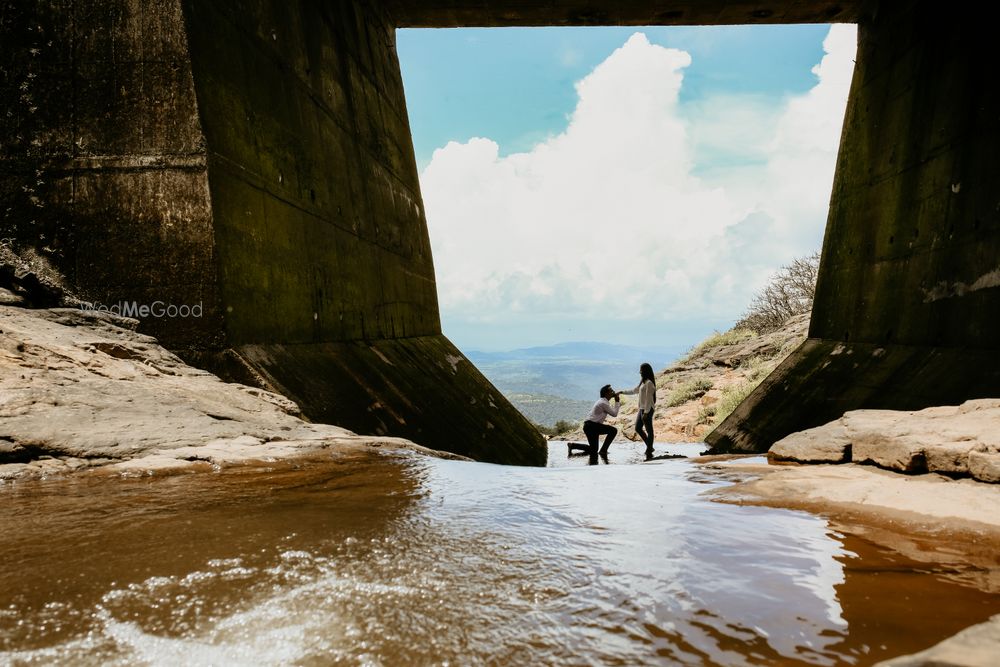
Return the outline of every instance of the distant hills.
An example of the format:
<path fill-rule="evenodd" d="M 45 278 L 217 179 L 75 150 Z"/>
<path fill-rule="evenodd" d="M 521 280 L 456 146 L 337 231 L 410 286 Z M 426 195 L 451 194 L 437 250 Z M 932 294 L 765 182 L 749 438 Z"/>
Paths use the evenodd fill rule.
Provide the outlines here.
<path fill-rule="evenodd" d="M 567 342 L 554 345 L 524 348 L 501 352 L 467 351 L 466 355 L 500 391 L 532 421 L 549 426 L 561 420 L 581 421 L 597 397 L 601 386 L 610 382 L 615 388 L 632 388 L 639 383 L 639 364 L 649 362 L 657 372 L 688 350 L 685 346 L 644 348 L 596 342 Z"/>

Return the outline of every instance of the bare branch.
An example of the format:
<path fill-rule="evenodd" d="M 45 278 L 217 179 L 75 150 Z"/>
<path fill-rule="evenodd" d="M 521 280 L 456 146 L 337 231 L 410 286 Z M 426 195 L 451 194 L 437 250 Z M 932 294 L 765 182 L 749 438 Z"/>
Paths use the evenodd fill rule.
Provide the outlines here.
<path fill-rule="evenodd" d="M 820 254 L 816 252 L 809 256 L 796 259 L 773 275 L 769 283 L 753 297 L 749 306 L 734 328 L 750 329 L 762 334 L 778 329 L 792 316 L 811 311 L 819 265 Z"/>

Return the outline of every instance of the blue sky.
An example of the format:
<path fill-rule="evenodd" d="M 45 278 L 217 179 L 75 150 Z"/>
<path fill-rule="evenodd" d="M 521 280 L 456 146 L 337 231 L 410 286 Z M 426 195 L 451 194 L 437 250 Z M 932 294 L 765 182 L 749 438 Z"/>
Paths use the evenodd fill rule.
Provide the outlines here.
<path fill-rule="evenodd" d="M 587 28 L 398 29 L 397 47 L 406 90 L 407 102 L 419 169 L 426 167 L 434 150 L 452 141 L 464 141 L 474 136 L 491 137 L 502 147 L 502 154 L 524 151 L 549 135 L 563 130 L 577 100 L 574 85 L 638 30 L 633 27 Z M 681 103 L 697 100 L 721 91 L 775 98 L 804 92 L 816 84 L 816 76 L 809 70 L 823 55 L 822 43 L 830 27 L 825 25 L 776 26 L 650 27 L 640 28 L 654 44 L 683 49 L 693 56 L 680 97 Z"/>
<path fill-rule="evenodd" d="M 397 44 L 437 272 L 444 330 L 463 348 L 500 349 L 573 340 L 594 340 L 637 345 L 691 345 L 710 331 L 731 326 L 753 293 L 780 264 L 819 248 L 853 57 L 853 26 L 780 26 L 398 30 Z"/>

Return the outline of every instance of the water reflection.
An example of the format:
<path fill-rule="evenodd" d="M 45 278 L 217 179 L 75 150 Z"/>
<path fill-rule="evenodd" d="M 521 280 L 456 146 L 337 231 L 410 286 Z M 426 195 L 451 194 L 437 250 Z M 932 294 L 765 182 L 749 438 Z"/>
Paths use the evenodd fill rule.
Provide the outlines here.
<path fill-rule="evenodd" d="M 915 565 L 854 537 L 837 534 L 821 519 L 804 513 L 711 503 L 698 494 L 726 481 L 678 459 L 636 464 L 627 446 L 612 450 L 608 466 L 591 467 L 567 457 L 565 445 L 553 445 L 553 469 L 526 469 L 409 457 L 391 460 L 386 457 L 276 469 L 136 480 L 74 479 L 0 486 L 4 567 L 0 578 L 0 664 L 40 661 L 71 664 L 198 663 L 225 664 L 631 664 L 659 662 L 690 664 L 862 664 L 924 647 L 1000 609 L 998 596 L 959 586 L 926 565 Z M 942 608 L 955 614 L 943 625 L 936 613 Z M 697 453 L 695 445 L 672 453 Z"/>

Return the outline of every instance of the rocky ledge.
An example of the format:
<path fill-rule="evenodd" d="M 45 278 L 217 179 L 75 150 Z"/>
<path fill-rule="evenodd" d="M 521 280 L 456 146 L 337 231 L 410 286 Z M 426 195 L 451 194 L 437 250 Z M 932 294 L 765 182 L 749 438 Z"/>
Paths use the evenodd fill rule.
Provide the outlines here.
<path fill-rule="evenodd" d="M 0 478 L 35 476 L 101 466 L 123 472 L 146 472 L 284 459 L 304 455 L 345 456 L 377 448 L 420 451 L 431 455 L 453 457 L 398 438 L 360 436 L 336 426 L 310 423 L 300 417 L 298 407 L 284 397 L 252 387 L 224 382 L 212 374 L 189 366 L 150 337 L 135 332 L 136 320 L 69 308 L 34 310 L 0 305 Z"/>
<path fill-rule="evenodd" d="M 911 474 L 938 473 L 952 477 L 970 477 L 976 481 L 1000 483 L 1000 399 L 971 400 L 959 406 L 937 407 L 916 411 L 859 410 L 846 413 L 842 418 L 819 427 L 792 434 L 774 444 L 768 452 L 769 461 L 776 463 L 852 463 L 871 464 L 887 469 Z"/>
<path fill-rule="evenodd" d="M 879 663 L 874 667 L 994 667 L 1000 662 L 997 657 L 1000 653 L 1000 614 L 983 623 L 967 628 L 956 635 L 920 653 L 900 657 Z"/>

